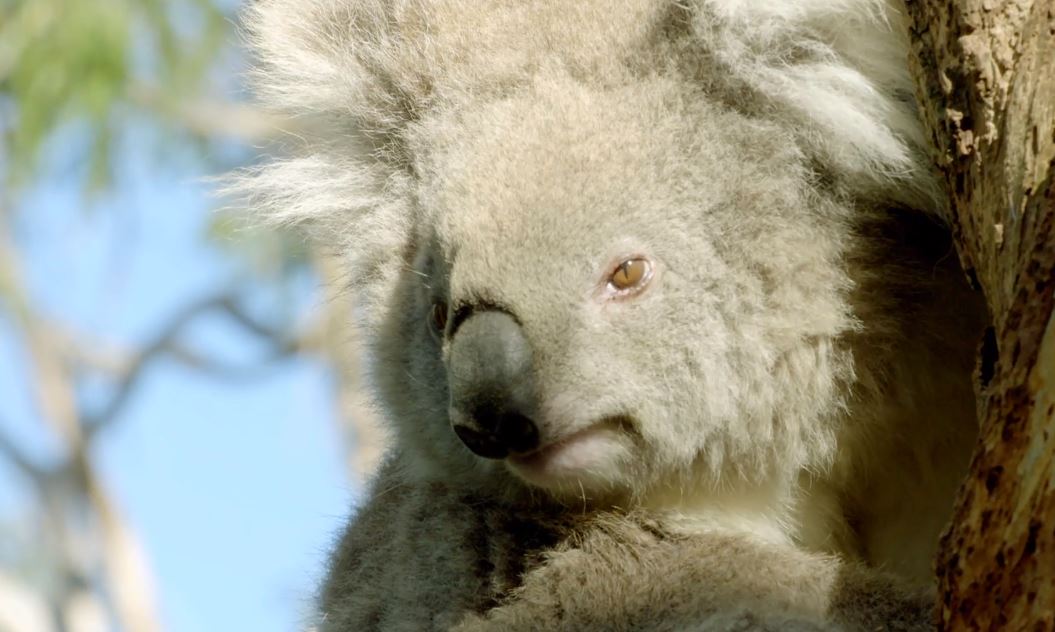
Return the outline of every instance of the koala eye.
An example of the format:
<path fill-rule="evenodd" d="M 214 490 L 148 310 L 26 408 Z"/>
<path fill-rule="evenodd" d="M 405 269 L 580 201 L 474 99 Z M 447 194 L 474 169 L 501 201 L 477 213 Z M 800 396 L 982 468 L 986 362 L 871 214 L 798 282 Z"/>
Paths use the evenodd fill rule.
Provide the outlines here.
<path fill-rule="evenodd" d="M 631 258 L 621 262 L 609 278 L 608 282 L 611 288 L 618 291 L 626 291 L 634 289 L 646 283 L 651 276 L 652 268 L 651 263 L 643 258 Z"/>
<path fill-rule="evenodd" d="M 448 307 L 446 303 L 442 301 L 437 300 L 432 303 L 428 318 L 431 331 L 441 338 L 446 327 L 448 318 Z"/>

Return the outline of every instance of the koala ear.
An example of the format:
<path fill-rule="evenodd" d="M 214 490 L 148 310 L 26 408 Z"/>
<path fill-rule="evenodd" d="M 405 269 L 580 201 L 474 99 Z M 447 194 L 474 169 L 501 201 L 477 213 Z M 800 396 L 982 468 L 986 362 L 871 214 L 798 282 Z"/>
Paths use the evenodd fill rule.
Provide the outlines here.
<path fill-rule="evenodd" d="M 407 84 L 389 75 L 391 68 L 377 62 L 391 48 L 386 15 L 390 2 L 378 0 L 260 0 L 249 4 L 243 15 L 245 35 L 256 58 L 250 76 L 255 92 L 261 103 L 298 127 L 286 142 L 287 155 L 223 177 L 219 192 L 238 208 L 247 208 L 260 223 L 294 225 L 305 228 L 312 238 L 344 258 L 348 284 L 356 291 L 368 322 L 371 305 L 378 302 L 394 281 L 393 276 L 415 224 L 409 200 L 409 180 L 400 146 L 401 133 L 412 119 L 411 96 L 401 86 Z"/>
<path fill-rule="evenodd" d="M 393 76 L 402 70 L 398 64 L 384 63 L 395 59 L 397 33 L 392 33 L 390 14 L 392 3 L 378 0 L 260 0 L 249 5 L 242 16 L 246 40 L 256 59 L 250 75 L 255 92 L 263 103 L 283 114 L 297 117 L 314 116 L 354 125 L 373 136 L 391 132 L 405 125 L 412 116 L 415 97 L 408 77 Z"/>
<path fill-rule="evenodd" d="M 356 295 L 360 315 L 366 324 L 373 326 L 378 316 L 375 307 L 384 303 L 404 266 L 401 260 L 413 234 L 415 222 L 409 194 L 410 183 L 407 175 L 380 162 L 320 149 L 315 154 L 276 160 L 230 174 L 223 178 L 219 194 L 231 200 L 232 207 L 247 209 L 259 223 L 274 225 L 294 225 L 305 230 L 315 242 L 341 257 L 344 263 L 342 280 Z"/>
<path fill-rule="evenodd" d="M 751 94 L 747 105 L 782 120 L 797 132 L 804 151 L 858 195 L 889 196 L 892 191 L 905 197 L 896 202 L 933 210 L 941 197 L 931 171 L 924 136 L 913 97 L 915 87 L 904 60 L 908 34 L 905 20 L 892 0 L 795 0 L 787 2 L 745 2 L 737 0 L 690 0 L 682 5 L 688 13 L 695 50 L 713 63 L 705 72 L 717 73 L 733 107 L 743 107 L 744 94 Z"/>

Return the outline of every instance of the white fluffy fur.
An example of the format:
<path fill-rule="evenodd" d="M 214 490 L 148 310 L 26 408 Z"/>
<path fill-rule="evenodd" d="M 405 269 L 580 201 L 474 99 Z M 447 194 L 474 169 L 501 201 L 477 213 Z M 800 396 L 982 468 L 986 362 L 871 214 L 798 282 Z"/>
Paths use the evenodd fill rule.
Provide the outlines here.
<path fill-rule="evenodd" d="M 981 312 L 923 226 L 940 207 L 913 107 L 900 3 L 886 0 L 584 0 L 576 3 L 551 0 L 259 0 L 247 13 L 250 40 L 260 59 L 255 79 L 265 103 L 306 123 L 292 154 L 236 177 L 229 188 L 271 221 L 303 225 L 347 257 L 350 278 L 366 310 L 378 396 L 395 429 L 402 481 L 450 486 L 526 505 L 539 493 L 501 462 L 484 461 L 466 451 L 448 428 L 446 365 L 452 342 L 434 342 L 424 327 L 431 300 L 498 302 L 516 313 L 535 355 L 542 439 L 555 440 L 616 414 L 631 419 L 632 431 L 617 436 L 595 463 L 566 479 L 544 484 L 543 497 L 595 507 L 642 507 L 684 533 L 724 531 L 856 557 L 925 578 L 928 558 L 972 439 L 973 410 L 967 374 Z M 632 301 L 610 301 L 594 290 L 609 262 L 634 253 L 654 258 L 657 273 L 648 291 Z M 891 207 L 915 208 L 916 220 L 888 212 Z"/>
<path fill-rule="evenodd" d="M 755 2 L 749 1 L 704 1 L 718 20 L 700 19 L 693 25 L 735 76 L 787 109 L 788 124 L 808 126 L 806 142 L 836 168 L 861 181 L 872 179 L 889 194 L 890 179 L 917 189 L 915 195 L 932 193 L 920 161 L 924 140 L 912 96 L 913 88 L 907 70 L 907 40 L 900 3 L 881 0 L 798 0 L 790 2 Z M 926 198 L 915 198 L 916 205 Z"/>
<path fill-rule="evenodd" d="M 308 156 L 275 162 L 232 182 L 230 193 L 247 196 L 256 212 L 277 222 L 321 224 L 345 252 L 356 253 L 351 268 L 366 267 L 369 272 L 351 278 L 382 281 L 378 256 L 395 255 L 415 220 L 399 168 L 412 159 L 400 151 L 403 133 L 425 112 L 529 82 L 541 63 L 561 63 L 574 72 L 601 75 L 649 47 L 650 25 L 668 11 L 671 21 L 686 20 L 707 58 L 708 80 L 788 125 L 828 168 L 853 182 L 850 186 L 920 208 L 935 208 L 936 184 L 929 174 L 905 59 L 907 49 L 899 2 L 886 0 L 803 1 L 699 0 L 663 3 L 652 0 L 592 0 L 576 3 L 454 0 L 427 3 L 420 0 L 262 0 L 248 8 L 249 41 L 260 59 L 253 78 L 263 103 L 290 117 L 316 119 L 323 131 L 310 140 Z"/>

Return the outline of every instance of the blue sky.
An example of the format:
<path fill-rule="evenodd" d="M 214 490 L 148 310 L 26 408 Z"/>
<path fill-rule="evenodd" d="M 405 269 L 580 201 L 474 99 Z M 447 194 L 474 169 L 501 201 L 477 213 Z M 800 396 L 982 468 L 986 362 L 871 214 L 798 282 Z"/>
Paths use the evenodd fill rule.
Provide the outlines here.
<path fill-rule="evenodd" d="M 145 544 L 156 579 L 166 627 L 169 631 L 251 630 L 261 632 L 297 629 L 323 567 L 325 554 L 349 510 L 354 491 L 344 473 L 343 454 L 331 406 L 333 395 L 325 367 L 309 359 L 284 363 L 249 382 L 225 383 L 164 360 L 155 364 L 112 430 L 101 438 L 95 457 L 107 483 Z M 244 275 L 245 264 L 201 239 L 214 204 L 200 178 L 207 168 L 194 160 L 156 161 L 149 127 L 132 125 L 118 151 L 114 190 L 86 204 L 80 178 L 59 161 L 73 131 L 59 136 L 51 146 L 48 179 L 19 198 L 17 235 L 33 297 L 52 317 L 109 340 L 131 344 L 150 339 L 178 307 L 220 290 Z M 0 318 L 0 425 L 39 458 L 53 457 L 54 445 L 30 405 L 24 359 L 5 322 Z M 199 320 L 187 338 L 195 347 L 229 358 L 253 359 L 258 345 L 217 317 Z M 28 510 L 24 484 L 0 463 L 0 521 Z M 309 312 L 317 300 L 315 281 L 306 277 L 295 284 L 296 309 Z M 281 304 L 261 288 L 248 289 L 256 305 Z M 95 388 L 83 393 L 91 401 Z"/>

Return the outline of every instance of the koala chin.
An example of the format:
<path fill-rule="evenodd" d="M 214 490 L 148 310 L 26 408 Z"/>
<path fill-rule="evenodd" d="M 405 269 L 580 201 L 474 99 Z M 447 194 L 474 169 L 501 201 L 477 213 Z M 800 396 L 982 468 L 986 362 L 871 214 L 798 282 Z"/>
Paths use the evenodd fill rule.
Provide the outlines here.
<path fill-rule="evenodd" d="M 666 588 L 697 630 L 717 612 L 778 611 L 817 622 L 842 603 L 852 625 L 886 625 L 899 610 L 868 609 L 912 598 L 867 568 L 883 568 L 908 581 L 928 581 L 930 561 L 977 431 L 970 375 L 976 341 L 986 321 L 981 299 L 966 286 L 942 220 L 943 206 L 911 95 L 903 6 L 888 0 L 586 0 L 579 2 L 434 0 L 259 0 L 246 15 L 258 59 L 257 90 L 266 103 L 307 123 L 291 155 L 240 175 L 230 187 L 273 221 L 299 224 L 345 257 L 350 282 L 360 301 L 376 398 L 393 431 L 394 451 L 336 555 L 323 604 L 337 623 L 323 629 L 412 629 L 423 620 L 452 623 L 462 614 L 558 594 L 580 564 L 612 578 L 591 585 L 594 600 L 575 630 L 607 612 L 631 616 L 629 596 Z M 669 558 L 687 566 L 681 580 L 634 582 L 634 559 L 651 569 Z M 702 596 L 694 582 L 719 582 L 727 597 Z M 405 617 L 392 611 L 398 593 L 417 604 Z M 437 564 L 436 581 L 422 577 L 424 560 Z M 786 566 L 817 570 L 800 582 Z M 767 606 L 739 599 L 747 595 L 771 595 Z M 748 573 L 743 559 L 771 570 Z M 561 592 L 559 612 L 576 608 Z"/>

